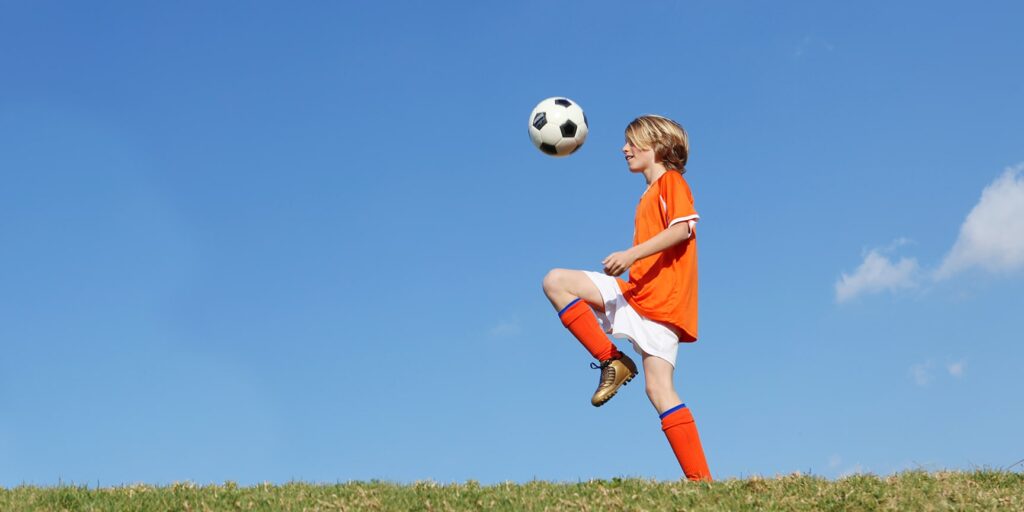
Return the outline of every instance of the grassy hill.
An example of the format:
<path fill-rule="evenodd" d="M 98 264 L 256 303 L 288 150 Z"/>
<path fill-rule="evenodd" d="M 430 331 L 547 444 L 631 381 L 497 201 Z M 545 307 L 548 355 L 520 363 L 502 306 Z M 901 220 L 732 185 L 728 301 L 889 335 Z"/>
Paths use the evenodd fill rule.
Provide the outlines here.
<path fill-rule="evenodd" d="M 770 478 L 731 479 L 713 483 L 661 482 L 638 479 L 617 479 L 572 483 L 530 482 L 522 484 L 509 483 L 484 486 L 471 481 L 464 484 L 360 482 L 337 484 L 294 483 L 240 487 L 232 483 L 204 486 L 182 483 L 162 487 L 139 485 L 97 489 L 77 486 L 0 488 L 0 511 L 38 510 L 49 511 L 156 511 L 179 510 L 271 511 L 454 510 L 729 510 L 1024 510 L 1024 473 L 984 470 L 971 472 L 907 472 L 885 477 L 860 475 L 834 480 L 798 475 Z"/>

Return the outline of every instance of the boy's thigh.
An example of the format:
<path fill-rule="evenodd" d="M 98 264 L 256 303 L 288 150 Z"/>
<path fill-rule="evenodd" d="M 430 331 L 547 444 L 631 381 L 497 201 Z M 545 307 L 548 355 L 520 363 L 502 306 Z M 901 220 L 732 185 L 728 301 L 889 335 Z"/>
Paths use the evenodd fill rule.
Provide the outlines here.
<path fill-rule="evenodd" d="M 604 310 L 604 300 L 598 288 L 594 283 L 583 271 L 577 270 L 559 269 L 560 274 L 559 278 L 569 293 L 584 300 L 595 309 L 602 311 Z"/>

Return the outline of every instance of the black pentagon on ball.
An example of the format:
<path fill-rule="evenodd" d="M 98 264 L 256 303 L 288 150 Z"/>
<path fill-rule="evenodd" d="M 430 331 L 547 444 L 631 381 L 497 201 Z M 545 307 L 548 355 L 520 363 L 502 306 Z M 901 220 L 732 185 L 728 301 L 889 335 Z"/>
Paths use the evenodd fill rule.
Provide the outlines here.
<path fill-rule="evenodd" d="M 557 155 L 557 150 L 555 146 L 547 143 L 542 143 L 539 147 L 540 150 L 550 155 Z"/>
<path fill-rule="evenodd" d="M 575 137 L 577 130 L 577 126 L 572 120 L 568 120 L 560 126 L 561 133 L 563 137 L 570 138 Z"/>
<path fill-rule="evenodd" d="M 545 126 L 547 122 L 546 117 L 546 113 L 540 112 L 535 115 L 532 124 L 538 131 L 544 126 Z"/>
<path fill-rule="evenodd" d="M 567 99 L 563 98 L 559 98 L 554 101 L 555 104 L 565 107 L 569 107 L 573 104 Z"/>

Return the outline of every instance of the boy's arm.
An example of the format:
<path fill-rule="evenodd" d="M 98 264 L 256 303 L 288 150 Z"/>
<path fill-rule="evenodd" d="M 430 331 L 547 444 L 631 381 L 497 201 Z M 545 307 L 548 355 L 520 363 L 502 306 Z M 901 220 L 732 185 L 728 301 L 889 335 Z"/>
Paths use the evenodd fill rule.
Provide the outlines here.
<path fill-rule="evenodd" d="M 622 275 L 635 261 L 658 253 L 690 238 L 690 227 L 688 222 L 679 222 L 670 226 L 648 240 L 627 250 L 613 253 L 603 260 L 605 274 L 615 276 Z"/>

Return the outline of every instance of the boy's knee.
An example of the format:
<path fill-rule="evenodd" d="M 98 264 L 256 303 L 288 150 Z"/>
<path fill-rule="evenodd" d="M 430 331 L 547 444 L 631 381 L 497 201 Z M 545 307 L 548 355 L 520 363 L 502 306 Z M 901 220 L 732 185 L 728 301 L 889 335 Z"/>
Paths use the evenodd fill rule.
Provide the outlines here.
<path fill-rule="evenodd" d="M 648 380 L 645 385 L 645 390 L 650 400 L 656 402 L 663 398 L 665 398 L 673 393 L 673 389 L 671 385 L 667 385 Z"/>
<path fill-rule="evenodd" d="M 542 286 L 545 292 L 550 292 L 559 291 L 564 289 L 564 278 L 565 270 L 556 268 L 549 271 L 543 279 Z"/>

